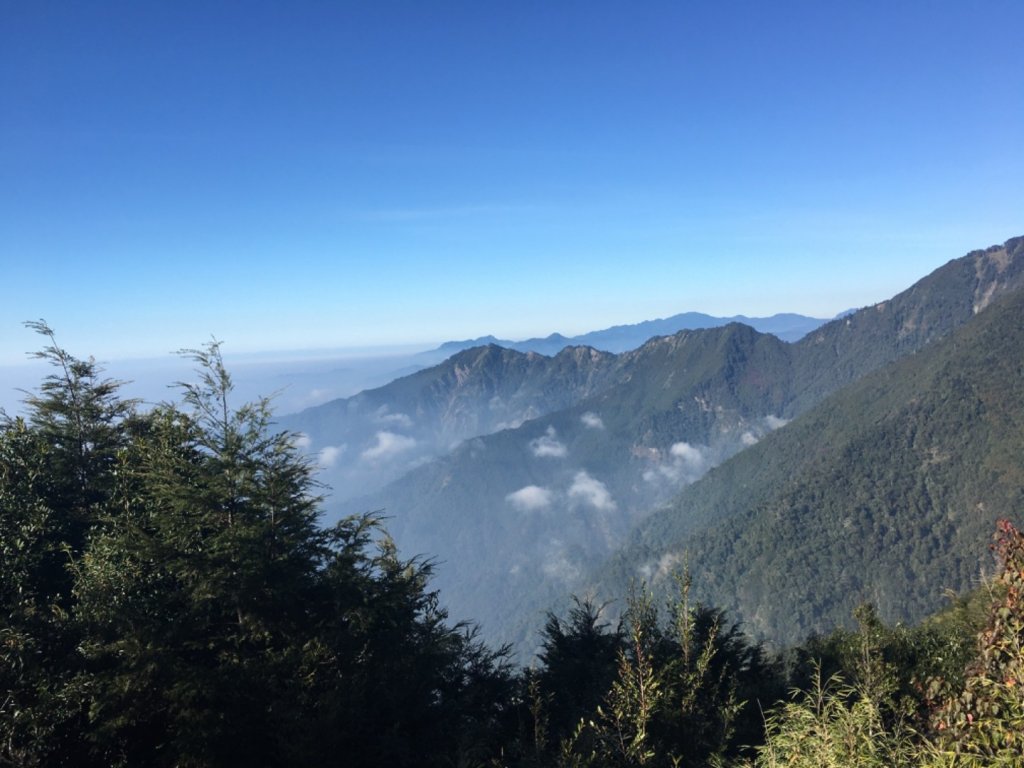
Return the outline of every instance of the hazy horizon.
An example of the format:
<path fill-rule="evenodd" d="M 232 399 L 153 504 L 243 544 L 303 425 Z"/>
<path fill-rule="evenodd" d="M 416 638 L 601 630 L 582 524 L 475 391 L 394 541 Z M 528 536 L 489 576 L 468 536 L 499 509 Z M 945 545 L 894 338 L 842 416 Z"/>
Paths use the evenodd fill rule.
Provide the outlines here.
<path fill-rule="evenodd" d="M 235 397 L 240 402 L 271 395 L 277 414 L 283 415 L 385 384 L 396 377 L 439 362 L 440 358 L 425 356 L 446 344 L 494 336 L 488 333 L 477 333 L 458 339 L 435 340 L 425 344 L 322 348 L 236 352 L 227 341 L 220 340 L 222 354 L 236 385 Z M 76 357 L 94 359 L 105 377 L 123 381 L 122 395 L 151 403 L 174 398 L 174 382 L 188 378 L 194 366 L 182 349 L 159 356 L 108 358 L 99 357 L 87 351 L 68 348 L 59 329 L 54 329 L 59 344 Z M 22 401 L 25 392 L 34 391 L 44 377 L 50 373 L 50 363 L 35 357 L 35 352 L 50 342 L 23 326 L 25 344 L 35 344 L 35 349 L 26 351 L 19 362 L 0 361 L 0 408 L 12 416 L 23 413 Z M 506 340 L 516 342 L 545 337 L 559 332 L 553 331 L 537 336 Z M 647 318 L 631 325 L 666 318 Z M 605 331 L 611 325 L 586 331 Z M 192 348 L 214 340 L 209 338 Z"/>

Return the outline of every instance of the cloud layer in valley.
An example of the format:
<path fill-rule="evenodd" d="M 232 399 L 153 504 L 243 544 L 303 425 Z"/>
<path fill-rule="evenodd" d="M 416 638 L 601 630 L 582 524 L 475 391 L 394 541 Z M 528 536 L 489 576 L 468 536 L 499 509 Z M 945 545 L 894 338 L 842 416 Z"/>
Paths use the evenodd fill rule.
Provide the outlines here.
<path fill-rule="evenodd" d="M 610 511 L 616 509 L 616 504 L 604 483 L 590 475 L 585 471 L 579 471 L 574 477 L 573 482 L 569 489 L 568 494 L 570 499 L 579 501 L 600 511 Z"/>
<path fill-rule="evenodd" d="M 534 485 L 528 485 L 506 496 L 506 501 L 520 511 L 536 511 L 550 507 L 553 499 L 553 493 L 548 489 Z"/>
<path fill-rule="evenodd" d="M 681 482 L 688 483 L 693 482 L 705 473 L 709 466 L 709 461 L 706 447 L 696 446 L 684 441 L 672 444 L 664 461 L 659 461 L 656 467 L 645 471 L 643 476 L 646 481 L 651 482 L 661 479 L 666 479 L 672 482 Z"/>
<path fill-rule="evenodd" d="M 399 427 L 410 428 L 413 426 L 413 421 L 407 414 L 399 412 L 391 413 L 387 405 L 382 405 L 374 414 L 376 422 L 384 424 L 392 424 Z"/>
<path fill-rule="evenodd" d="M 336 446 L 326 446 L 319 451 L 317 457 L 317 463 L 322 468 L 329 468 L 334 466 L 339 458 L 345 453 L 347 446 L 343 444 Z"/>
<path fill-rule="evenodd" d="M 544 435 L 535 439 L 530 441 L 529 445 L 532 452 L 535 457 L 540 457 L 561 458 L 567 456 L 567 449 L 565 445 L 557 439 L 557 432 L 553 426 L 549 426 Z"/>
<path fill-rule="evenodd" d="M 385 459 L 412 449 L 416 446 L 416 439 L 389 431 L 383 430 L 377 432 L 375 437 L 376 443 L 362 452 L 361 458 L 371 461 Z"/>

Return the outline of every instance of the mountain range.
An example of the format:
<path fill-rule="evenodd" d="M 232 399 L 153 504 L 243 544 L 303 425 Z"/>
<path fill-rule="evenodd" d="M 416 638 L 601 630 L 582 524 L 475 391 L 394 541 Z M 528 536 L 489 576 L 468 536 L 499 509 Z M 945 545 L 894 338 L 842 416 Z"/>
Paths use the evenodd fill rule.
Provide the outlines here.
<path fill-rule="evenodd" d="M 617 353 L 634 350 L 653 337 L 671 335 L 680 331 L 720 327 L 732 323 L 743 323 L 763 333 L 770 333 L 785 341 L 796 341 L 828 321 L 794 313 L 781 313 L 761 318 L 738 315 L 730 317 L 717 317 L 697 312 L 686 312 L 663 318 L 632 324 L 619 325 L 571 337 L 556 333 L 520 341 L 502 340 L 489 335 L 468 340 L 445 342 L 436 349 L 421 353 L 425 356 L 435 357 L 439 355 L 445 357 L 465 349 L 493 344 L 522 352 L 535 352 L 553 356 L 567 346 L 587 346 L 604 351 Z"/>
<path fill-rule="evenodd" d="M 739 321 L 785 340 L 799 338 L 827 321 L 791 313 L 764 318 L 721 318 L 691 311 L 663 319 L 613 327 L 570 338 L 557 334 L 518 342 L 498 340 L 493 335 L 466 341 L 451 341 L 414 357 L 421 365 L 429 361 L 436 364 L 413 371 L 382 386 L 331 401 L 282 418 L 284 427 L 304 435 L 303 441 L 317 454 L 324 481 L 332 487 L 335 501 L 373 492 L 428 460 L 447 453 L 462 440 L 499 431 L 570 406 L 608 386 L 624 369 L 611 353 L 634 350 L 653 337 L 677 333 L 683 329 L 719 328 Z"/>
<path fill-rule="evenodd" d="M 351 399 L 295 415 L 285 425 L 303 432 L 326 464 L 325 446 L 382 468 L 365 495 L 340 494 L 333 503 L 334 515 L 383 508 L 400 551 L 437 558 L 437 585 L 454 618 L 478 620 L 487 638 L 529 650 L 545 612 L 573 591 L 621 595 L 626 582 L 640 575 L 656 582 L 670 569 L 689 559 L 701 594 L 732 610 L 762 638 L 780 642 L 842 622 L 853 599 L 879 598 L 883 587 L 911 585 L 918 567 L 907 564 L 905 539 L 924 524 L 917 564 L 941 549 L 960 564 L 943 584 L 962 590 L 981 563 L 984 524 L 1009 504 L 981 496 L 974 527 L 952 514 L 955 481 L 967 472 L 950 455 L 1006 464 L 1014 449 L 1003 435 L 981 453 L 973 428 L 995 434 L 981 414 L 997 412 L 985 401 L 972 412 L 948 373 L 960 365 L 973 386 L 1015 393 L 1007 380 L 982 381 L 987 359 L 1021 361 L 1020 338 L 991 329 L 1019 323 L 1021 306 L 1012 300 L 1024 280 L 1024 239 L 1018 238 L 950 262 L 892 299 L 839 317 L 790 344 L 738 322 L 654 338 L 634 350 L 617 354 L 573 346 L 552 357 L 489 346 L 462 351 L 440 365 Z M 889 541 L 908 573 L 873 581 L 867 577 Z M 909 620 L 934 607 L 934 600 L 911 592 L 899 612 L 895 592 L 885 614 Z M 877 500 L 863 486 L 899 505 L 906 531 L 898 536 L 884 523 Z M 934 469 L 887 482 L 894 458 Z M 946 424 L 959 424 L 931 448 L 911 438 Z M 843 460 L 878 480 L 872 485 L 839 476 Z M 1000 418 L 1011 424 L 1024 407 L 1021 397 L 1007 397 Z M 818 590 L 813 600 L 786 581 L 787 569 Z M 1008 472 L 996 496 L 1009 498 L 1021 484 Z M 933 479 L 954 466 L 948 483 Z M 827 501 L 828 492 L 849 498 Z M 847 509 L 864 495 L 864 506 Z"/>
<path fill-rule="evenodd" d="M 914 622 L 942 607 L 946 590 L 960 592 L 979 585 L 990 562 L 983 556 L 997 518 L 1020 519 L 1024 491 L 1024 301 L 1024 292 L 1018 291 L 995 299 L 990 307 L 952 334 L 843 388 L 762 441 L 718 466 L 636 527 L 627 543 L 601 570 L 602 594 L 619 594 L 638 576 L 657 586 L 675 568 L 688 564 L 698 594 L 743 621 L 750 634 L 785 646 L 850 622 L 852 610 L 861 602 L 872 602 L 886 622 Z"/>

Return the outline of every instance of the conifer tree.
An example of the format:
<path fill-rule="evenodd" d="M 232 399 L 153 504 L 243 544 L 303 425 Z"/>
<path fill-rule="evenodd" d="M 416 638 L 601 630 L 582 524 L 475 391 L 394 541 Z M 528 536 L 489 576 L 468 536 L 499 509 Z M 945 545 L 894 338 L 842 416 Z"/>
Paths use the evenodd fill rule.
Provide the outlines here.
<path fill-rule="evenodd" d="M 183 384 L 183 405 L 164 404 L 140 415 L 116 397 L 116 386 L 99 381 L 93 364 L 77 361 L 54 345 L 46 351 L 59 370 L 29 402 L 29 420 L 7 420 L 0 430 L 1 608 L 11 619 L 0 627 L 0 762 L 21 765 L 327 766 L 337 764 L 407 766 L 481 763 L 495 753 L 505 730 L 512 682 L 501 651 L 489 651 L 467 627 L 451 626 L 429 586 L 430 564 L 400 558 L 374 516 L 352 517 L 326 529 L 319 524 L 319 495 L 310 464 L 297 453 L 292 435 L 273 432 L 267 401 L 233 406 L 231 381 L 216 342 L 188 353 L 198 365 L 196 382 Z"/>
<path fill-rule="evenodd" d="M 125 446 L 125 425 L 134 411 L 134 403 L 118 398 L 119 382 L 104 378 L 95 360 L 75 358 L 57 344 L 53 330 L 43 320 L 25 323 L 30 329 L 45 337 L 48 343 L 35 357 L 49 363 L 53 371 L 44 378 L 37 393 L 27 395 L 28 420 L 4 418 L 0 430 L 0 598 L 7 622 L 0 626 L 0 759 L 23 765 L 84 764 L 80 741 L 85 714 L 85 688 L 79 648 L 81 639 L 74 621 L 74 570 L 99 519 L 104 515 L 113 490 L 116 455 Z"/>

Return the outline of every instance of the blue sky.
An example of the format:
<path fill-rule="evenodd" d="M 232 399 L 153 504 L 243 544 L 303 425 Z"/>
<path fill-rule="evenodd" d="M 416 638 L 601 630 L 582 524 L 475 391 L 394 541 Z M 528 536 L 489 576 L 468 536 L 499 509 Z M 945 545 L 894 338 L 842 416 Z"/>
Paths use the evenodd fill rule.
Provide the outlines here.
<path fill-rule="evenodd" d="M 20 321 L 45 317 L 73 352 L 107 358 L 159 355 L 218 336 L 234 351 L 426 343 L 491 333 L 512 339 L 558 331 L 569 334 L 686 311 L 758 315 L 790 310 L 820 316 L 885 299 L 949 259 L 1024 232 L 1024 69 L 1018 59 L 1024 4 L 1019 2 L 414 2 L 0 2 L 0 260 L 5 288 L 0 310 L 0 364 L 20 360 L 37 342 Z"/>

